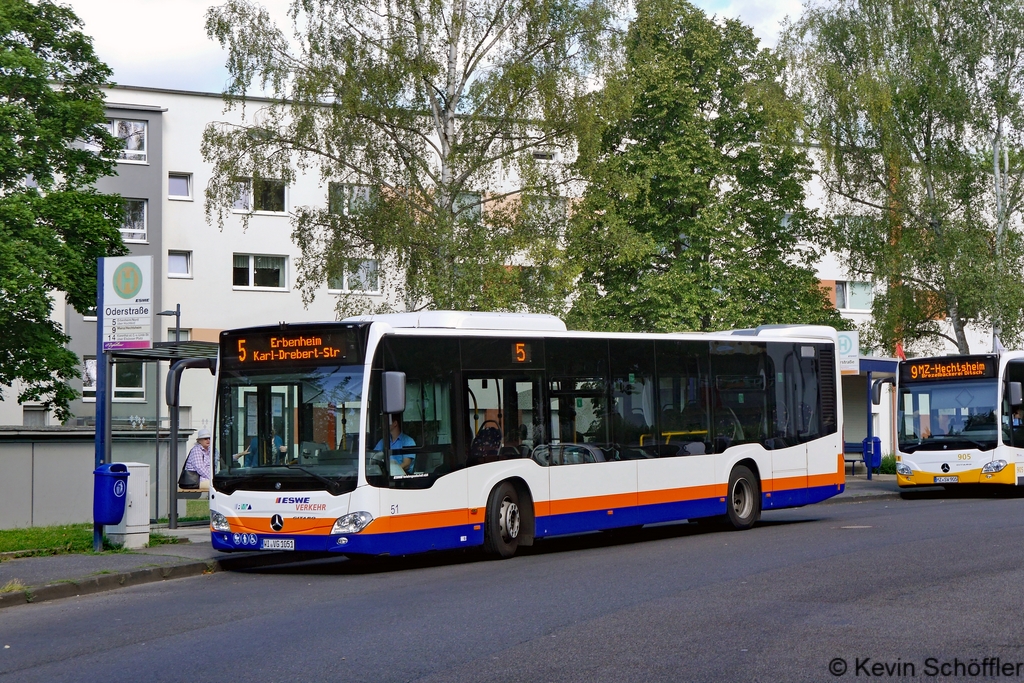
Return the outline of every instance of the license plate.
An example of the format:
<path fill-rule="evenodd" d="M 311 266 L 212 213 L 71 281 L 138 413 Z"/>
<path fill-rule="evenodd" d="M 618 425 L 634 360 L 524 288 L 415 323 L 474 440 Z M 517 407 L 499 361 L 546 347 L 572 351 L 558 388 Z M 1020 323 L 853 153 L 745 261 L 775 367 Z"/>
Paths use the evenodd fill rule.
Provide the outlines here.
<path fill-rule="evenodd" d="M 958 476 L 934 476 L 934 483 L 938 484 L 949 483 L 958 483 Z"/>
<path fill-rule="evenodd" d="M 261 548 L 263 550 L 295 550 L 295 543 L 294 539 L 283 539 L 263 538 Z"/>

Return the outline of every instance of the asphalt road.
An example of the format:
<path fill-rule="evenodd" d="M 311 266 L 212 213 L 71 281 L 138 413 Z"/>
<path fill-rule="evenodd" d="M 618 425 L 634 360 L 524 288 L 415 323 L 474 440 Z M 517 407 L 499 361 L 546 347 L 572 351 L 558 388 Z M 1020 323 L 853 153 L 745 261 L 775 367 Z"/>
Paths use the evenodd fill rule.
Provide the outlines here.
<path fill-rule="evenodd" d="M 0 681 L 514 681 L 748 681 L 929 680 L 927 673 L 966 673 L 957 680 L 1024 680 L 1024 498 L 926 498 L 815 506 L 765 514 L 763 524 L 748 532 L 727 532 L 690 525 L 645 529 L 637 541 L 617 542 L 595 535 L 548 541 L 509 561 L 489 561 L 463 554 L 367 562 L 339 559 L 243 573 L 226 573 L 136 587 L 93 596 L 4 609 L 0 615 Z M 998 678 L 990 675 L 995 657 L 1000 658 Z"/>

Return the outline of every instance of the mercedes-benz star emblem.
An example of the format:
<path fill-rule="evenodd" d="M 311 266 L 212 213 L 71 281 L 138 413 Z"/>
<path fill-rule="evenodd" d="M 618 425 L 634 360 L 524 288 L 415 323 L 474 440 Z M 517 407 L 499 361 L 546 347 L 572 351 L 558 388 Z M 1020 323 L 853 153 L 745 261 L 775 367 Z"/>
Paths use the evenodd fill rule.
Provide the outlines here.
<path fill-rule="evenodd" d="M 945 463 L 941 464 L 941 469 L 944 473 L 948 473 L 950 469 L 949 465 Z"/>
<path fill-rule="evenodd" d="M 275 531 L 281 531 L 283 527 L 283 519 L 280 514 L 276 514 L 272 516 L 270 524 L 272 529 Z"/>

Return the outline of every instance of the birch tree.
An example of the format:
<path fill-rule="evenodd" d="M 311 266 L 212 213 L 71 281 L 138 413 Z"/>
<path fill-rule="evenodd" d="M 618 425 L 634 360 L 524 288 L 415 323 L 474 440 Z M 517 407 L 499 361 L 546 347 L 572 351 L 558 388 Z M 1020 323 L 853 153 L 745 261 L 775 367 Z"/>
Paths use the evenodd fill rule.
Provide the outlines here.
<path fill-rule="evenodd" d="M 820 174 L 834 222 L 824 242 L 843 255 L 849 273 L 882 286 L 875 298 L 869 340 L 890 352 L 899 341 L 926 349 L 950 342 L 962 353 L 970 352 L 967 330 L 997 327 L 1009 343 L 1019 344 L 1024 323 L 1024 244 L 1021 239 L 1022 125 L 1021 87 L 1024 82 L 1024 5 L 1018 0 L 841 0 L 809 7 L 799 21 L 788 28 L 783 39 L 797 93 L 806 103 L 808 140 L 820 146 Z"/>
<path fill-rule="evenodd" d="M 276 26 L 265 9 L 244 0 L 232 0 L 207 12 L 207 33 L 227 48 L 230 79 L 225 95 L 227 107 L 243 107 L 243 124 L 212 123 L 205 132 L 202 150 L 216 171 L 205 192 L 208 218 L 222 226 L 237 196 L 239 179 L 292 182 L 300 172 L 315 174 L 323 185 L 323 203 L 293 209 L 293 238 L 300 247 L 299 282 L 307 303 L 355 257 L 372 257 L 385 266 L 385 288 L 397 292 L 404 307 L 555 311 L 562 309 L 571 279 L 564 262 L 565 189 L 571 178 L 565 162 L 573 157 L 579 121 L 577 105 L 613 50 L 615 35 L 609 28 L 614 0 L 295 0 L 290 9 L 291 34 Z M 372 310 L 368 298 L 350 294 L 339 299 L 340 314 Z M 270 102 L 251 99 L 253 87 L 270 97 Z"/>

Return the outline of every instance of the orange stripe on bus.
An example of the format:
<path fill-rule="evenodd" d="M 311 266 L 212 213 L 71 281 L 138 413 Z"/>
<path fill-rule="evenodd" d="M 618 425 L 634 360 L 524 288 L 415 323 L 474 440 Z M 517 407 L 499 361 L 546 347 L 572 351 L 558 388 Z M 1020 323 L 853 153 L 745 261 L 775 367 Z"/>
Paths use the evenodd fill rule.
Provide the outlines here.
<path fill-rule="evenodd" d="M 724 496 L 727 491 L 727 484 L 714 484 L 712 485 L 697 486 L 651 491 L 644 491 L 639 493 L 639 505 L 647 505 L 713 498 Z"/>
<path fill-rule="evenodd" d="M 549 502 L 549 514 L 554 515 L 620 508 L 635 507 L 637 503 L 637 493 L 627 493 L 625 494 L 615 494 L 569 499 L 553 500 Z"/>
<path fill-rule="evenodd" d="M 468 509 L 457 509 L 437 512 L 430 512 L 384 517 L 373 520 L 362 533 L 370 534 L 414 531 L 470 524 L 470 513 Z M 481 521 L 478 514 L 472 518 L 476 521 Z"/>

